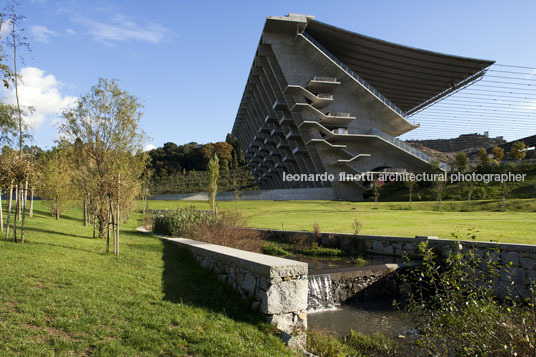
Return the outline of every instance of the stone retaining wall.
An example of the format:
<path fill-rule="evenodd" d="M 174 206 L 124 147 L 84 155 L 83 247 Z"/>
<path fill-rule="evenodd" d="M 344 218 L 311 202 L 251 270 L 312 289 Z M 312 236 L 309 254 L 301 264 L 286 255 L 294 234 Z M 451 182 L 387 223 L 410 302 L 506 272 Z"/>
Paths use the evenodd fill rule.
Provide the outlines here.
<path fill-rule="evenodd" d="M 434 237 L 417 237 L 413 238 L 405 237 L 344 234 L 338 233 L 322 233 L 317 238 L 316 233 L 300 231 L 285 231 L 258 229 L 270 238 L 290 241 L 295 235 L 306 235 L 310 239 L 315 239 L 325 247 L 336 247 L 348 252 L 361 252 L 365 254 L 378 254 L 396 256 L 402 256 L 406 254 L 413 258 L 419 258 L 418 244 L 423 241 L 427 241 L 430 247 L 434 247 L 440 256 L 446 257 L 452 249 L 457 249 L 461 243 L 463 249 L 474 246 L 476 254 L 483 254 L 487 251 L 499 249 L 500 255 L 495 256 L 499 264 L 503 266 L 500 272 L 500 278 L 496 288 L 496 293 L 499 298 L 503 298 L 507 295 L 522 297 L 528 297 L 530 293 L 529 288 L 531 282 L 536 284 L 536 245 L 530 245 L 457 240 L 441 239 Z M 511 262 L 511 268 L 503 267 Z"/>
<path fill-rule="evenodd" d="M 258 310 L 266 316 L 267 320 L 287 335 L 288 338 L 297 337 L 296 342 L 301 343 L 307 326 L 307 294 L 308 284 L 307 275 L 309 266 L 305 263 L 241 250 L 183 238 L 173 238 L 161 237 L 191 251 L 195 258 L 204 268 L 214 271 L 220 280 L 230 285 L 245 298 L 251 298 L 253 301 L 251 305 L 252 309 Z"/>

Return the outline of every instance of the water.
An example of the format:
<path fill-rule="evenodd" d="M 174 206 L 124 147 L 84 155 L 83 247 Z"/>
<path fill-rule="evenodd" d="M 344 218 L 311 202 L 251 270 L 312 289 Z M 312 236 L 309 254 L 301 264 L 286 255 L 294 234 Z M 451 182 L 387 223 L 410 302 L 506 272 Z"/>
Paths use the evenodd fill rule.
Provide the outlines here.
<path fill-rule="evenodd" d="M 328 274 L 319 275 L 309 276 L 308 281 L 308 309 L 316 310 L 321 309 L 331 308 L 335 306 L 335 302 L 333 298 L 331 278 Z"/>
<path fill-rule="evenodd" d="M 321 257 L 297 256 L 296 260 L 307 262 L 309 266 L 308 305 L 308 328 L 314 330 L 321 330 L 339 336 L 346 336 L 350 334 L 350 330 L 370 335 L 378 332 L 388 336 L 396 337 L 413 328 L 410 318 L 405 314 L 393 308 L 391 298 L 382 298 L 351 304 L 338 304 L 336 297 L 337 292 L 333 290 L 332 282 L 329 273 L 351 271 L 364 270 L 389 263 L 402 263 L 402 258 L 369 255 L 365 257 L 367 264 L 359 267 L 352 258 L 340 257 L 325 258 Z"/>
<path fill-rule="evenodd" d="M 367 262 L 365 265 L 357 265 L 352 257 L 315 257 L 297 254 L 291 258 L 291 259 L 307 263 L 309 270 L 309 275 L 314 275 L 340 271 L 350 271 L 364 269 L 376 265 L 380 265 L 390 263 L 394 263 L 398 264 L 403 263 L 403 259 L 399 257 L 372 255 L 363 256 Z"/>
<path fill-rule="evenodd" d="M 378 332 L 387 336 L 396 337 L 402 334 L 409 330 L 413 327 L 408 316 L 401 312 L 396 310 L 389 306 L 385 306 L 390 302 L 386 301 L 380 304 L 376 301 L 372 307 L 370 303 L 364 306 L 342 305 L 331 309 L 315 311 L 309 311 L 308 316 L 308 328 L 311 330 L 317 330 L 326 332 L 340 336 L 346 336 L 350 334 L 350 329 L 359 332 L 370 335 Z"/>

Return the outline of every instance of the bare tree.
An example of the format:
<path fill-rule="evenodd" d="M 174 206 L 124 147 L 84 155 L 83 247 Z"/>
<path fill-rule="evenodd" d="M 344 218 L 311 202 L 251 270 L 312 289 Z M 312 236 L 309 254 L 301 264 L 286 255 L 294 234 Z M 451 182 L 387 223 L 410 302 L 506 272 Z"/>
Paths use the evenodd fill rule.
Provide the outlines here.
<path fill-rule="evenodd" d="M 381 188 L 384 182 L 379 180 L 380 179 L 374 179 L 372 185 L 373 185 L 374 203 L 375 203 L 374 206 L 375 209 L 378 209 L 378 200 L 380 196 L 380 194 Z"/>
<path fill-rule="evenodd" d="M 408 188 L 409 192 L 409 209 L 413 208 L 412 207 L 412 195 L 413 191 L 418 185 L 418 181 L 417 181 L 413 179 L 413 180 L 408 177 L 408 179 L 404 181 L 404 185 Z"/>
<path fill-rule="evenodd" d="M 16 1 L 12 1 L 7 4 L 2 13 L 2 26 L 9 25 L 9 33 L 4 39 L 4 44 L 11 50 L 12 66 L 8 79 L 4 81 L 4 85 L 9 85 L 9 81 L 14 85 L 16 102 L 16 112 L 18 131 L 19 159 L 14 168 L 15 186 L 17 190 L 16 205 L 16 213 L 22 212 L 21 225 L 21 243 L 24 243 L 24 235 L 26 212 L 25 201 L 26 189 L 26 183 L 28 179 L 28 175 L 31 171 L 29 163 L 24 162 L 26 159 L 23 152 L 23 143 L 26 136 L 26 126 L 23 120 L 23 110 L 20 103 L 19 88 L 18 60 L 22 58 L 19 53 L 19 49 L 24 48 L 30 51 L 30 46 L 28 40 L 24 34 L 24 29 L 21 24 L 25 18 L 24 16 L 17 14 L 17 7 L 20 4 Z M 17 216 L 15 216 L 14 223 L 14 239 L 16 242 L 16 226 Z"/>
<path fill-rule="evenodd" d="M 431 160 L 430 164 L 432 168 L 432 172 L 434 173 L 432 185 L 434 194 L 437 202 L 437 210 L 439 210 L 446 186 L 447 181 L 446 177 L 447 173 L 442 171 L 440 168 L 440 163 L 436 160 Z"/>

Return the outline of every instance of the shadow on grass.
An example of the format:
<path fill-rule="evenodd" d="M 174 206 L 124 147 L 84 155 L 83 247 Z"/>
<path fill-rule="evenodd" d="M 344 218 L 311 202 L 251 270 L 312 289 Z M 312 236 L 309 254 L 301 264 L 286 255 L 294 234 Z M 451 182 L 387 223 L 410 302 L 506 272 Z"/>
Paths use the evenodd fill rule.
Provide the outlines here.
<path fill-rule="evenodd" d="M 30 244 L 43 245 L 61 248 L 69 249 L 73 250 L 82 251 L 94 254 L 99 253 L 94 250 L 87 249 L 71 246 L 66 245 L 49 243 L 39 242 L 31 240 L 26 240 L 25 244 Z"/>
<path fill-rule="evenodd" d="M 61 214 L 60 217 L 61 220 L 68 220 L 76 222 L 83 222 L 83 219 L 72 216 L 65 214 Z M 53 218 L 53 216 L 50 211 L 35 209 L 35 207 L 33 211 L 35 216 L 35 214 L 38 214 L 48 218 Z"/>
<path fill-rule="evenodd" d="M 162 240 L 163 246 L 163 253 L 164 269 L 162 279 L 162 283 L 164 295 L 164 300 L 170 301 L 176 303 L 183 303 L 203 308 L 209 309 L 215 312 L 222 313 L 235 320 L 251 323 L 257 323 L 264 322 L 263 317 L 258 313 L 253 312 L 250 308 L 248 301 L 241 299 L 239 294 L 230 287 L 219 281 L 214 273 L 208 271 L 202 268 L 193 257 L 190 252 L 169 241 Z"/>
<path fill-rule="evenodd" d="M 25 231 L 31 231 L 45 233 L 55 235 L 60 235 L 70 237 L 74 237 L 86 239 L 91 239 L 93 240 L 92 236 L 87 236 L 79 235 L 72 233 L 67 233 L 40 228 L 32 227 L 27 227 L 26 226 Z"/>

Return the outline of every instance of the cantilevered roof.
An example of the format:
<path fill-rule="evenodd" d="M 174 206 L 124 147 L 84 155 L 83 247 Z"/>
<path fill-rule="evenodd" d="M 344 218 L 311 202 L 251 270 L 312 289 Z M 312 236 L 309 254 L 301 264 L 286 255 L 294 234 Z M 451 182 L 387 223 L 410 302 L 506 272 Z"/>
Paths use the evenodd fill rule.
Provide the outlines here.
<path fill-rule="evenodd" d="M 309 18 L 304 31 L 309 34 L 340 60 L 397 106 L 408 114 L 430 104 L 481 77 L 488 66 L 492 65 L 494 61 L 469 58 L 450 55 L 404 46 L 344 30 Z"/>

